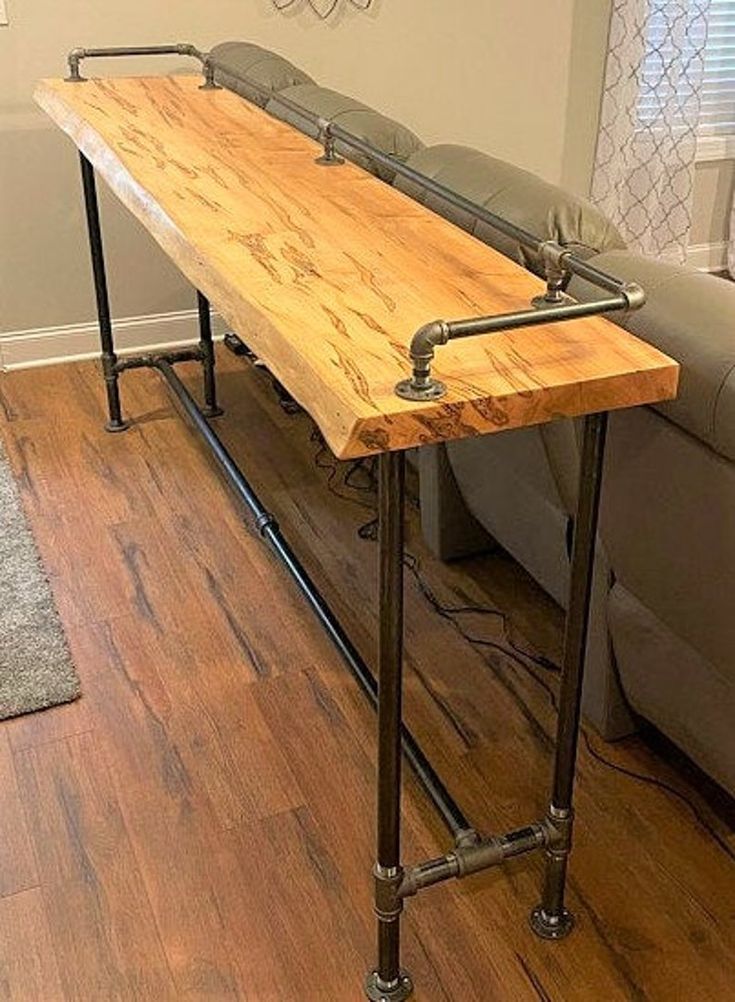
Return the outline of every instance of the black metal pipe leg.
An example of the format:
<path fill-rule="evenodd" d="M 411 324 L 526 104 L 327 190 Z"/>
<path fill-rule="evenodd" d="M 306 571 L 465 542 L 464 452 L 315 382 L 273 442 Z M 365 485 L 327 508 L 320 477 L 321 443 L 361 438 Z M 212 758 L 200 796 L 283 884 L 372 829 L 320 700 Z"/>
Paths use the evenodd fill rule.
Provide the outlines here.
<path fill-rule="evenodd" d="M 403 453 L 384 453 L 379 458 L 379 665 L 378 720 L 377 821 L 377 860 L 375 868 L 375 909 L 378 922 L 378 961 L 376 969 L 369 974 L 366 983 L 366 996 L 374 1002 L 400 1002 L 412 993 L 411 979 L 400 967 L 400 921 L 402 901 L 398 893 L 403 871 L 400 862 L 401 814 L 401 737 L 402 715 L 404 503 L 405 460 Z"/>
<path fill-rule="evenodd" d="M 573 926 L 573 917 L 564 904 L 567 864 L 572 842 L 573 796 L 579 733 L 582 686 L 587 642 L 594 562 L 608 414 L 595 414 L 587 417 L 585 423 L 576 520 L 574 534 L 569 601 L 566 623 L 552 794 L 547 819 L 550 838 L 546 856 L 545 876 L 541 902 L 531 915 L 532 929 L 543 938 L 558 939 L 568 934 Z"/>
<path fill-rule="evenodd" d="M 212 337 L 210 305 L 208 299 L 197 289 L 197 301 L 199 321 L 200 337 L 199 345 L 202 359 L 205 406 L 202 412 L 209 418 L 222 415 L 224 411 L 218 406 L 216 392 L 215 365 L 215 355 Z"/>
<path fill-rule="evenodd" d="M 124 431 L 129 425 L 122 417 L 118 380 L 117 359 L 114 348 L 108 290 L 103 248 L 94 168 L 84 154 L 80 152 L 80 160 L 86 215 L 100 336 L 102 368 L 106 386 L 109 419 L 105 427 L 110 432 Z"/>

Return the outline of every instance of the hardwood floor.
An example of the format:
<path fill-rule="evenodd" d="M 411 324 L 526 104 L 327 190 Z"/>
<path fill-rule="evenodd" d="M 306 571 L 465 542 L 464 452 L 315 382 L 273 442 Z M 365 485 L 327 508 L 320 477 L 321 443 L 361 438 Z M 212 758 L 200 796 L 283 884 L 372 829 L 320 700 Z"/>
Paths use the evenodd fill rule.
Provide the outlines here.
<path fill-rule="evenodd" d="M 0 425 L 56 596 L 83 685 L 84 697 L 74 704 L 0 724 L 0 998 L 25 1002 L 198 999 L 262 1002 L 357 1002 L 373 950 L 370 871 L 373 853 L 374 717 L 291 583 L 236 508 L 154 373 L 142 370 L 123 376 L 123 405 L 137 423 L 123 436 L 103 432 L 103 394 L 96 366 L 85 364 L 12 373 L 0 377 Z M 728 817 L 691 772 L 671 763 L 640 737 L 610 747 L 589 733 L 581 753 L 570 901 L 579 921 L 574 936 L 559 944 L 542 943 L 528 930 L 527 913 L 537 901 L 541 859 L 531 857 L 461 883 L 435 888 L 407 904 L 404 957 L 416 980 L 418 1002 L 524 1002 L 528 1000 L 725 1000 L 735 997 L 735 863 L 696 818 L 692 808 L 733 847 Z M 553 727 L 553 673 L 497 650 L 508 642 L 497 615 L 435 613 L 425 592 L 449 607 L 476 603 L 508 611 L 515 645 L 559 658 L 559 612 L 502 552 L 447 567 L 430 560 L 412 523 L 409 544 L 420 569 L 407 577 L 407 719 L 475 823 L 486 832 L 504 830 L 538 817 L 545 808 Z M 344 500 L 325 489 L 328 477 L 305 415 L 287 415 L 277 404 L 266 375 L 221 352 L 220 387 L 227 414 L 217 425 L 367 658 L 373 658 L 375 544 L 356 533 L 371 517 L 369 485 L 340 467 L 331 478 Z M 442 829 L 409 775 L 405 804 L 405 859 L 415 861 L 448 848 Z M 688 800 L 609 766 L 668 783 Z M 471 645 L 462 633 L 490 642 Z"/>

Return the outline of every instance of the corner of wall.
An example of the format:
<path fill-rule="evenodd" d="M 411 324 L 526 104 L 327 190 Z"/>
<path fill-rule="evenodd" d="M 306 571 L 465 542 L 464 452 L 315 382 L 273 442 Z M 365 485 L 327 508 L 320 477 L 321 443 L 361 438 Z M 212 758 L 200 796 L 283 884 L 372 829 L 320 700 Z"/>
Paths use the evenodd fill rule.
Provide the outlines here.
<path fill-rule="evenodd" d="M 585 0 L 573 0 L 574 6 L 570 52 L 570 59 L 561 184 L 582 197 L 589 197 L 598 131 L 600 107 L 604 77 L 612 0 L 597 0 L 596 4 Z"/>

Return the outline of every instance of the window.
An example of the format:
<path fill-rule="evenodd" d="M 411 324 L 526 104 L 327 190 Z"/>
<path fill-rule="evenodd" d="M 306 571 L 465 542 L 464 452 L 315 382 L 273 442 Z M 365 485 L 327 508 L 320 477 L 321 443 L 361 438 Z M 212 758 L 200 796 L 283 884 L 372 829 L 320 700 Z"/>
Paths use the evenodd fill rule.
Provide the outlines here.
<path fill-rule="evenodd" d="M 698 129 L 697 159 L 717 159 L 735 156 L 735 0 L 710 0 L 708 17 L 690 18 L 685 27 L 681 27 L 687 18 L 676 14 L 682 7 L 681 0 L 677 3 L 654 0 L 648 26 L 647 53 L 643 67 L 638 112 L 641 125 L 654 126 L 657 119 L 672 121 L 679 117 L 684 125 L 695 112 L 696 104 L 692 104 L 695 86 L 700 85 L 701 104 Z M 705 34 L 704 67 L 696 58 L 696 53 L 701 49 Z M 692 61 L 687 60 L 688 48 L 692 54 Z M 703 72 L 700 84 L 699 77 L 700 68 Z M 690 65 L 695 71 L 689 76 Z"/>
<path fill-rule="evenodd" d="M 735 146 L 735 0 L 711 0 L 709 24 L 706 49 L 699 134 L 701 138 L 730 136 Z"/>

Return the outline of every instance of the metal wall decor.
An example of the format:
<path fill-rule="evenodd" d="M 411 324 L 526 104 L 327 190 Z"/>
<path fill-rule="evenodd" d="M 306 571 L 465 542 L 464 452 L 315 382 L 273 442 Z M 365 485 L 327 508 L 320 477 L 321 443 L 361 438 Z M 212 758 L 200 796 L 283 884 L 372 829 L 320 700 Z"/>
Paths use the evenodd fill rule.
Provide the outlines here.
<path fill-rule="evenodd" d="M 373 0 L 273 0 L 273 4 L 278 11 L 284 11 L 295 7 L 299 4 L 307 3 L 318 17 L 323 20 L 327 19 L 341 6 L 350 5 L 358 10 L 366 11 L 372 6 Z"/>

